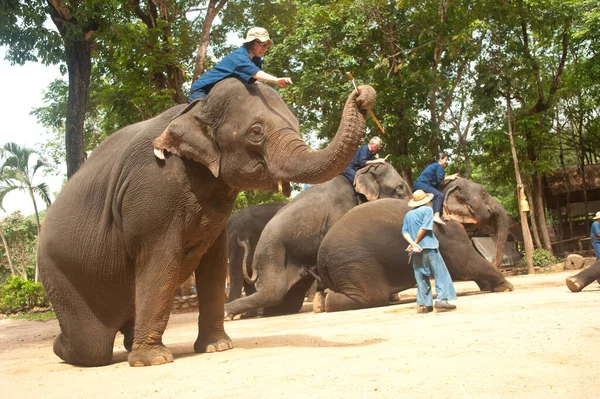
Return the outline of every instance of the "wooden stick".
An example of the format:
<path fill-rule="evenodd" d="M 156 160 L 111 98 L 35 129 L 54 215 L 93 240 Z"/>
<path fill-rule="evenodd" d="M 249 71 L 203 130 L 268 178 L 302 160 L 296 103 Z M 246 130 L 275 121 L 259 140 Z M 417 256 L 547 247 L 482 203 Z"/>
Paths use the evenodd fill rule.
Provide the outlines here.
<path fill-rule="evenodd" d="M 368 112 L 375 122 L 382 134 L 386 134 L 383 128 L 374 114 L 370 108 L 369 107 Z M 358 95 L 360 92 L 351 72 L 347 72 L 346 74 L 353 84 Z"/>

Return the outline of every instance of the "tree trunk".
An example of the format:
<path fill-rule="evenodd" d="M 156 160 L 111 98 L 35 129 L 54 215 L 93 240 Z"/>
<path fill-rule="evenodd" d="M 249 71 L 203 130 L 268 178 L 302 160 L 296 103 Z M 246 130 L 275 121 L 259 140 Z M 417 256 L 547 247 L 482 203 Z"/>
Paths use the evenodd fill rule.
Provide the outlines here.
<path fill-rule="evenodd" d="M 36 219 L 37 236 L 39 241 L 41 227 L 37 205 L 34 195 L 33 191 L 30 186 L 29 189 L 29 194 L 32 201 L 34 207 L 34 211 Z M 34 282 L 37 283 L 39 282 L 39 273 L 37 255 L 37 248 L 38 246 L 36 244 L 36 262 L 35 267 Z"/>
<path fill-rule="evenodd" d="M 210 31 L 215 18 L 221 10 L 226 4 L 228 0 L 210 0 L 207 8 L 206 15 L 203 22 L 201 32 L 201 36 L 198 48 L 192 82 L 199 78 L 205 72 L 206 55 L 209 43 L 210 43 Z"/>
<path fill-rule="evenodd" d="M 542 248 L 542 244 L 540 239 L 539 232 L 536 219 L 534 215 L 536 208 L 534 201 L 531 201 L 532 196 L 533 198 L 529 177 L 527 177 L 526 182 L 525 189 L 530 199 L 529 203 L 530 209 L 530 217 L 532 225 L 533 239 L 536 248 Z"/>
<path fill-rule="evenodd" d="M 529 274 L 533 274 L 535 271 L 532 258 L 533 252 L 533 245 L 527 219 L 526 211 L 521 208 L 522 201 L 525 200 L 524 195 L 524 187 L 521 178 L 518 159 L 514 143 L 512 117 L 513 119 L 512 108 L 510 104 L 510 96 L 506 95 L 508 132 L 513 160 L 518 189 L 518 200 L 520 209 L 519 214 L 520 212 L 521 226 L 523 235 L 524 247 L 526 255 L 526 260 Z"/>
<path fill-rule="evenodd" d="M 67 171 L 67 178 L 70 178 L 81 166 L 86 161 L 86 156 L 84 138 L 84 124 L 88 97 L 91 72 L 91 54 L 90 43 L 87 41 L 70 41 L 66 38 L 65 42 L 67 65 L 69 80 L 69 90 L 67 110 L 65 136 L 65 140 Z"/>
<path fill-rule="evenodd" d="M 182 104 L 187 103 L 187 99 L 183 92 L 183 70 L 176 65 L 170 63 L 165 65 L 166 81 L 167 87 L 172 94 L 171 97 L 174 102 L 178 104 Z M 161 19 L 167 22 L 163 27 L 163 42 L 162 47 L 164 52 L 169 59 L 174 59 L 173 55 L 174 51 L 172 44 L 173 42 L 173 38 L 171 25 L 173 21 L 171 17 L 165 0 L 159 1 L 153 0 L 158 7 Z"/>
<path fill-rule="evenodd" d="M 552 252 L 552 249 L 549 234 L 545 212 L 544 197 L 543 188 L 542 183 L 541 176 L 536 172 L 533 177 L 534 192 L 535 196 L 533 200 L 536 205 L 537 215 L 538 229 L 542 243 L 543 248 L 548 251 Z"/>
<path fill-rule="evenodd" d="M 6 254 L 9 266 L 11 271 L 11 275 L 13 275 L 13 276 L 17 274 L 11 259 L 8 244 L 5 237 L 3 232 L 1 228 L 0 230 L 0 236 L 2 240 L 4 249 Z"/>

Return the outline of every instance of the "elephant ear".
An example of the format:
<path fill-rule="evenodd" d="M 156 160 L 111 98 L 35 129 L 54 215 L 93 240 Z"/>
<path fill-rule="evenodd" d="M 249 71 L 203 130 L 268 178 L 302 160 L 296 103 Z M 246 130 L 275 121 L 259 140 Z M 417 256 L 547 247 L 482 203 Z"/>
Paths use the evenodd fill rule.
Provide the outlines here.
<path fill-rule="evenodd" d="M 165 160 L 165 151 L 180 157 L 193 160 L 204 165 L 212 172 L 215 177 L 219 176 L 220 159 L 221 155 L 215 140 L 212 126 L 206 121 L 204 109 L 207 106 L 206 99 L 199 99 L 189 104 L 180 114 L 173 118 L 163 133 L 158 137 L 153 140 L 154 152 L 157 158 Z"/>
<path fill-rule="evenodd" d="M 375 165 L 370 165 L 358 170 L 355 177 L 354 184 L 354 188 L 356 192 L 362 194 L 366 197 L 368 201 L 373 201 L 379 199 L 379 184 L 370 172 L 372 169 L 376 168 L 381 164 L 373 164 Z"/>
<path fill-rule="evenodd" d="M 468 203 L 459 185 L 455 184 L 450 184 L 445 192 L 445 196 L 443 206 L 445 215 L 460 223 L 479 223 L 472 208 Z"/>

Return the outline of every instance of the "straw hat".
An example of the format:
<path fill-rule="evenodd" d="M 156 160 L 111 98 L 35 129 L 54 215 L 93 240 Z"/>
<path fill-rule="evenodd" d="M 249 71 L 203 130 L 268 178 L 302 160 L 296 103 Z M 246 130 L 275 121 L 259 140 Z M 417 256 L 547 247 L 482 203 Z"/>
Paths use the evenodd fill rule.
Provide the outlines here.
<path fill-rule="evenodd" d="M 596 213 L 593 219 L 595 220 L 600 219 L 600 211 Z"/>
<path fill-rule="evenodd" d="M 264 43 L 264 42 L 268 42 L 269 46 L 273 44 L 273 41 L 270 39 L 268 31 L 266 29 L 259 27 L 255 27 L 250 29 L 247 33 L 244 43 L 248 43 L 257 40 Z"/>
<path fill-rule="evenodd" d="M 432 200 L 434 196 L 434 194 L 428 193 L 426 193 L 422 190 L 416 190 L 413 194 L 413 199 L 408 202 L 408 206 L 411 207 L 417 207 L 426 204 Z"/>

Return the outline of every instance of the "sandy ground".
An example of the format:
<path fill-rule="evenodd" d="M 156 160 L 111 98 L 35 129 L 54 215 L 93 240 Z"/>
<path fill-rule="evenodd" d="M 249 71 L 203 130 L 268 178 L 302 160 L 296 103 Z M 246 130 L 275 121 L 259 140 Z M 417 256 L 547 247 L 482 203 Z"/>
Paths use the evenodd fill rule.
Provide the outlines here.
<path fill-rule="evenodd" d="M 129 368 L 121 336 L 117 336 L 113 364 L 97 368 L 80 368 L 63 363 L 52 353 L 52 342 L 59 330 L 57 321 L 35 322 L 20 320 L 0 320 L 0 398 L 238 398 L 389 398 L 393 397 L 470 398 L 597 398 L 600 391 L 600 286 L 595 282 L 580 293 L 571 293 L 563 282 L 572 272 L 509 277 L 517 290 L 509 293 L 479 294 L 474 282 L 455 283 L 459 296 L 456 311 L 447 313 L 416 314 L 413 289 L 400 294 L 403 303 L 386 307 L 328 314 L 313 314 L 308 303 L 301 313 L 289 316 L 240 320 L 226 323 L 226 329 L 234 342 L 234 350 L 211 354 L 195 354 L 192 347 L 196 336 L 196 313 L 172 315 L 163 341 L 174 352 L 175 362 L 157 367 Z"/>

